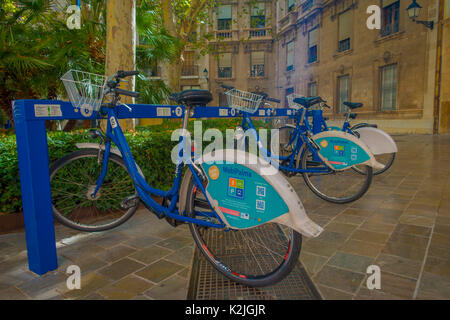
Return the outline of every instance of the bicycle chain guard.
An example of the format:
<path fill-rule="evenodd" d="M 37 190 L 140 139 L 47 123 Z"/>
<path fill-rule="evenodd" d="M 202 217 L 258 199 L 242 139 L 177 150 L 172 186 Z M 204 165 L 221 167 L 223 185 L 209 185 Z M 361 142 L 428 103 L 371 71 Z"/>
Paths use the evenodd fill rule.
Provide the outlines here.
<path fill-rule="evenodd" d="M 319 157 L 330 167 L 335 170 L 344 170 L 354 165 L 366 164 L 376 169 L 381 169 L 385 166 L 377 162 L 374 156 L 368 147 L 363 141 L 352 135 L 341 131 L 324 131 L 312 136 L 311 138 L 320 148 L 318 152 Z"/>

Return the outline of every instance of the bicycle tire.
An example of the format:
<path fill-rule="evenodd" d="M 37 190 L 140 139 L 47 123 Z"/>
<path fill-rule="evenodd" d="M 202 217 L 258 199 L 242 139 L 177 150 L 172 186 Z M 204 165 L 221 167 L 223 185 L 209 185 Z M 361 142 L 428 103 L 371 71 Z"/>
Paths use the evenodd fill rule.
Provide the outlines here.
<path fill-rule="evenodd" d="M 134 201 L 137 203 L 132 206 L 118 219 L 104 225 L 98 225 L 94 226 L 77 223 L 69 219 L 56 207 L 55 203 L 57 200 L 57 191 L 52 189 L 52 206 L 55 219 L 60 223 L 70 228 L 87 232 L 96 232 L 108 230 L 117 227 L 125 222 L 136 212 L 140 205 L 140 201 Z M 58 171 L 65 167 L 67 165 L 79 159 L 98 157 L 99 151 L 98 149 L 81 149 L 63 157 L 54 162 L 50 167 L 50 179 L 51 187 L 54 178 Z M 123 158 L 111 153 L 110 156 L 110 161 L 117 164 L 125 170 L 127 170 Z M 133 185 L 133 190 L 136 191 Z"/>
<path fill-rule="evenodd" d="M 189 226 L 191 233 L 198 248 L 207 261 L 219 272 L 229 279 L 250 287 L 260 287 L 272 285 L 280 281 L 284 278 L 291 272 L 298 260 L 300 254 L 302 241 L 302 236 L 294 230 L 290 229 L 290 238 L 288 247 L 280 265 L 266 273 L 261 275 L 249 274 L 245 274 L 241 272 L 240 268 L 233 269 L 236 265 L 230 266 L 224 259 L 229 261 L 233 258 L 239 260 L 239 256 L 235 252 L 236 245 L 224 247 L 229 251 L 229 256 L 221 257 L 218 249 L 222 249 L 220 242 L 226 243 L 227 239 L 233 238 L 233 235 L 241 234 L 241 239 L 245 239 L 250 233 L 261 232 L 257 230 L 260 226 L 251 229 L 226 231 L 210 227 L 209 229 L 190 222 Z M 195 213 L 195 203 L 199 189 L 196 186 L 192 177 L 187 191 L 186 214 L 190 217 L 196 217 Z M 266 226 L 266 228 L 272 228 L 278 233 L 277 229 L 280 225 L 273 223 L 267 223 L 261 226 Z M 210 243 L 216 246 L 209 246 L 204 242 L 207 237 L 214 238 Z M 255 254 L 253 258 L 257 261 L 260 257 Z M 246 261 L 241 264 L 252 264 Z M 252 266 L 256 269 L 256 264 Z M 251 255 L 243 255 L 248 257 Z M 215 237 L 216 233 L 219 236 Z"/>

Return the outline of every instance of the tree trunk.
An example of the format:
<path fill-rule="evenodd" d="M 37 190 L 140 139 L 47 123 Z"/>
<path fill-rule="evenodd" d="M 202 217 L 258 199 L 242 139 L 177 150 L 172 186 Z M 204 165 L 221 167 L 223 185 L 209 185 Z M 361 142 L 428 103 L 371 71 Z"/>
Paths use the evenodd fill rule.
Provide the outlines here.
<path fill-rule="evenodd" d="M 136 56 L 136 33 L 135 8 L 136 0 L 107 0 L 107 11 L 106 58 L 106 76 L 114 75 L 119 70 L 124 70 L 128 71 L 136 69 L 135 54 Z M 126 78 L 127 82 L 121 83 L 121 88 L 128 90 L 134 91 L 135 87 L 135 76 Z M 133 119 L 120 120 L 121 125 L 123 129 L 130 129 L 134 128 L 134 123 Z M 123 96 L 120 99 L 125 103 L 134 103 L 134 98 Z"/>
<path fill-rule="evenodd" d="M 177 92 L 181 90 L 181 87 L 180 82 L 183 63 L 182 63 L 181 59 L 183 51 L 181 50 L 177 54 L 174 60 L 167 64 L 167 68 L 168 84 L 169 87 L 172 92 Z"/>

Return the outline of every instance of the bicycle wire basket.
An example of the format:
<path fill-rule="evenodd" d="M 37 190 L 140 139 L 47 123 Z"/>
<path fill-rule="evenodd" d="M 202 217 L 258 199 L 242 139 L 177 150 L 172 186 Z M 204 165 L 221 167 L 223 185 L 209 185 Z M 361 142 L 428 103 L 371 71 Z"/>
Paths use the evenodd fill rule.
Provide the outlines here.
<path fill-rule="evenodd" d="M 227 95 L 228 106 L 237 110 L 238 110 L 250 113 L 255 113 L 260 106 L 264 96 L 257 94 L 239 90 L 234 88 L 225 92 L 226 97 Z"/>
<path fill-rule="evenodd" d="M 297 110 L 301 108 L 303 108 L 303 106 L 293 101 L 296 98 L 300 98 L 304 96 L 297 94 L 293 93 L 289 95 L 288 94 L 287 99 L 289 108 L 295 109 Z"/>
<path fill-rule="evenodd" d="M 105 89 L 106 80 L 106 76 L 71 69 L 60 78 L 64 85 L 70 100 L 74 108 L 78 109 L 93 111 L 98 111 L 102 102 Z"/>

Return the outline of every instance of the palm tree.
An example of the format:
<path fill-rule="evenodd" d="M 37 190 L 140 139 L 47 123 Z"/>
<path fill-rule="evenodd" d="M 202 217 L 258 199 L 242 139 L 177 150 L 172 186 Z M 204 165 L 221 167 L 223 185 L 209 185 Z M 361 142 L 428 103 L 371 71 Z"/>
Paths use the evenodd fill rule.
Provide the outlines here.
<path fill-rule="evenodd" d="M 82 16 L 81 29 L 69 30 L 66 25 L 66 16 L 61 12 L 50 10 L 52 0 L 20 0 L 14 1 L 0 0 L 0 79 L 0 83 L 5 83 L 0 88 L 0 106 L 12 121 L 11 101 L 16 99 L 63 98 L 67 95 L 59 78 L 69 69 L 76 69 L 104 75 L 105 69 L 106 18 L 105 5 L 106 0 L 97 0 L 83 1 L 81 10 Z M 137 79 L 137 88 L 141 93 L 140 103 L 160 103 L 167 97 L 169 90 L 162 81 L 148 79 L 150 75 L 146 71 L 152 61 L 169 59 L 172 57 L 175 40 L 160 30 L 156 13 L 150 4 L 144 3 L 137 7 L 136 19 L 140 42 L 137 48 L 137 67 L 143 74 Z M 76 121 L 69 121 L 64 129 L 69 130 L 75 126 Z"/>
<path fill-rule="evenodd" d="M 49 10 L 49 0 L 21 1 L 15 1 L 15 6 L 9 1 L 2 0 L 0 7 L 0 84 L 0 106 L 9 119 L 12 120 L 12 116 L 11 101 L 16 99 L 31 98 L 40 98 L 44 92 L 40 92 L 42 77 L 51 66 L 46 56 L 38 49 L 40 40 L 45 32 L 45 18 L 43 14 Z"/>

